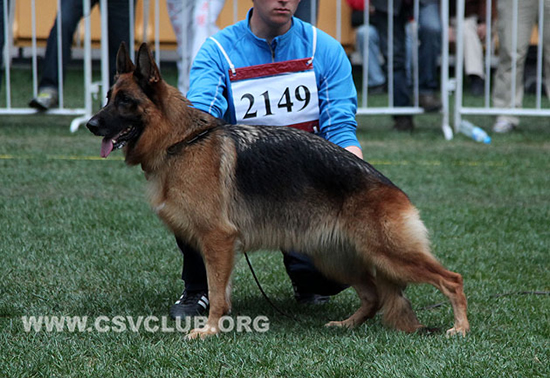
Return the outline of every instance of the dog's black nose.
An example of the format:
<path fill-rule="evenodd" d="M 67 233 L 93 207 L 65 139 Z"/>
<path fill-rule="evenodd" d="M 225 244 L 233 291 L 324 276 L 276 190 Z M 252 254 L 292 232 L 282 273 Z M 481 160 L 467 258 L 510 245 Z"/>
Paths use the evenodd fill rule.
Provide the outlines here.
<path fill-rule="evenodd" d="M 97 118 L 96 117 L 92 117 L 88 122 L 86 125 L 86 126 L 94 135 L 98 135 L 99 131 L 99 122 Z"/>

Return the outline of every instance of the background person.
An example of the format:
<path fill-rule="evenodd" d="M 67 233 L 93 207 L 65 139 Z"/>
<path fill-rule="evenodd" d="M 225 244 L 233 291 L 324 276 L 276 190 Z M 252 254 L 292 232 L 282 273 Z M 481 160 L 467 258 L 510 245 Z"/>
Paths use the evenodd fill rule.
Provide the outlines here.
<path fill-rule="evenodd" d="M 463 32 L 464 46 L 464 71 L 469 80 L 470 92 L 473 96 L 479 96 L 483 95 L 485 81 L 483 44 L 485 40 L 487 28 L 486 21 L 486 0 L 465 0 L 465 8 Z M 455 34 L 456 22 L 456 2 L 452 1 L 449 5 L 449 11 L 451 18 L 451 26 L 449 30 L 449 40 L 453 42 L 456 40 Z M 495 20 L 497 15 L 496 10 L 496 6 L 497 0 L 492 0 L 492 13 L 491 20 Z"/>
<path fill-rule="evenodd" d="M 356 49 L 364 60 L 365 55 L 364 48 L 364 42 L 368 28 L 369 37 L 368 42 L 368 86 L 370 94 L 383 93 L 386 82 L 386 75 L 383 69 L 382 54 L 380 50 L 380 43 L 378 31 L 372 24 L 364 25 L 364 0 L 346 0 L 352 10 L 351 19 L 352 27 L 356 28 Z M 369 11 L 371 15 L 374 14 L 374 7 L 370 6 Z"/>
<path fill-rule="evenodd" d="M 4 46 L 5 42 L 4 37 L 4 31 L 5 25 L 9 24 L 9 22 L 4 23 L 4 3 L 6 3 L 9 14 L 9 8 L 10 2 L 6 0 L 0 0 L 0 70 L 2 70 L 0 73 L 0 87 L 1 89 L 4 72 L 4 67 L 3 63 L 4 55 Z M 6 22 L 8 20 L 7 13 L 6 15 Z"/>
<path fill-rule="evenodd" d="M 42 70 L 42 75 L 38 87 L 38 95 L 30 101 L 29 106 L 41 110 L 45 110 L 58 106 L 58 88 L 59 84 L 58 69 L 58 59 L 57 16 L 48 38 Z M 116 55 L 120 44 L 124 41 L 129 47 L 134 45 L 130 43 L 129 4 L 128 0 L 108 0 L 108 14 L 109 38 L 108 42 L 110 79 L 112 85 L 116 70 Z M 79 23 L 84 14 L 82 0 L 61 0 L 61 31 L 62 71 L 64 76 L 70 56 L 74 34 Z M 100 2 L 98 0 L 90 0 L 91 8 Z"/>
<path fill-rule="evenodd" d="M 524 89 L 523 82 L 525 63 L 533 27 L 538 21 L 539 0 L 524 0 L 518 3 L 517 11 L 513 6 L 513 0 L 498 0 L 498 20 L 497 24 L 499 41 L 499 60 L 495 76 L 492 96 L 493 100 L 493 106 L 497 108 L 522 108 Z M 544 17 L 543 38 L 543 48 L 546 94 L 550 97 L 550 28 L 548 24 L 550 20 L 550 1 L 545 0 L 543 9 Z M 499 115 L 493 127 L 493 131 L 497 133 L 506 133 L 511 131 L 519 125 L 519 118 L 511 115 Z M 512 50 L 513 30 L 513 15 L 516 10 L 518 16 L 517 35 L 517 50 Z M 517 58 L 516 62 L 515 93 L 512 95 L 512 67 L 514 54 Z"/>
<path fill-rule="evenodd" d="M 419 7 L 418 34 L 419 45 L 418 50 L 419 80 L 419 104 L 426 112 L 434 112 L 440 110 L 442 104 L 437 94 L 440 90 L 439 83 L 439 66 L 438 61 L 441 53 L 442 29 L 442 25 L 440 13 L 440 0 L 420 0 Z"/>
<path fill-rule="evenodd" d="M 217 19 L 224 6 L 225 0 L 166 0 L 169 16 L 177 41 L 177 45 L 178 59 L 177 63 L 178 69 L 178 88 L 185 96 L 189 88 L 189 75 L 193 60 L 202 45 L 207 38 L 216 33 L 219 29 L 216 24 Z"/>
<path fill-rule="evenodd" d="M 407 81 L 407 72 L 408 68 L 407 59 L 408 55 L 406 45 L 406 26 L 412 14 L 412 7 L 410 3 L 404 1 L 396 0 L 393 4 L 393 45 L 393 105 L 396 107 L 408 107 L 412 105 L 410 95 L 411 91 Z M 380 49 L 384 57 L 385 62 L 389 62 L 388 49 L 388 27 L 389 29 L 388 17 L 389 9 L 387 0 L 371 0 L 371 5 L 375 8 L 371 18 L 371 22 L 378 32 L 380 44 Z M 411 115 L 396 115 L 394 118 L 394 129 L 398 131 L 411 131 L 415 128 Z"/>

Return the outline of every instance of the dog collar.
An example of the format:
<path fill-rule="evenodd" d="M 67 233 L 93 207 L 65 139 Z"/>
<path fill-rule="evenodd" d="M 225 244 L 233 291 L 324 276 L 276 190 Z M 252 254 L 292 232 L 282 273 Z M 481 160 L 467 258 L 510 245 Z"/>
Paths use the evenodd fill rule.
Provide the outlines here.
<path fill-rule="evenodd" d="M 215 126 L 202 131 L 188 139 L 185 139 L 170 146 L 167 150 L 168 155 L 173 155 L 177 154 L 180 150 L 180 149 L 186 145 L 189 145 L 194 143 L 208 134 L 212 131 L 218 127 L 216 126 Z"/>

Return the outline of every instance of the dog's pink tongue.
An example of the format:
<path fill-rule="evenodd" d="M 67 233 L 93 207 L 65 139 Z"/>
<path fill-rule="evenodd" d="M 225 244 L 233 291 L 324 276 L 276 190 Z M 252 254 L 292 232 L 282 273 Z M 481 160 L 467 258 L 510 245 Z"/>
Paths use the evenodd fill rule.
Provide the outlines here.
<path fill-rule="evenodd" d="M 101 152 L 100 154 L 102 158 L 106 158 L 110 154 L 113 149 L 113 144 L 112 139 L 106 137 L 102 139 Z"/>

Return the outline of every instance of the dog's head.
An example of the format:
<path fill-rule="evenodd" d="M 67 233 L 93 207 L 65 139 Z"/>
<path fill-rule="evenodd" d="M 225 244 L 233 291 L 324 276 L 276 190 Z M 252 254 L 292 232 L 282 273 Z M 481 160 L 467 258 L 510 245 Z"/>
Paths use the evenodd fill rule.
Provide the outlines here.
<path fill-rule="evenodd" d="M 158 68 L 154 61 L 150 51 L 145 43 L 140 46 L 135 66 L 131 60 L 124 42 L 120 46 L 117 56 L 116 63 L 117 74 L 115 83 L 109 91 L 107 104 L 94 116 L 87 122 L 87 127 L 93 134 L 103 137 L 101 149 L 101 156 L 105 158 L 110 154 L 112 150 L 125 147 L 132 149 L 141 137 L 148 121 L 144 119 L 148 108 L 158 100 L 158 86 L 163 82 Z"/>

